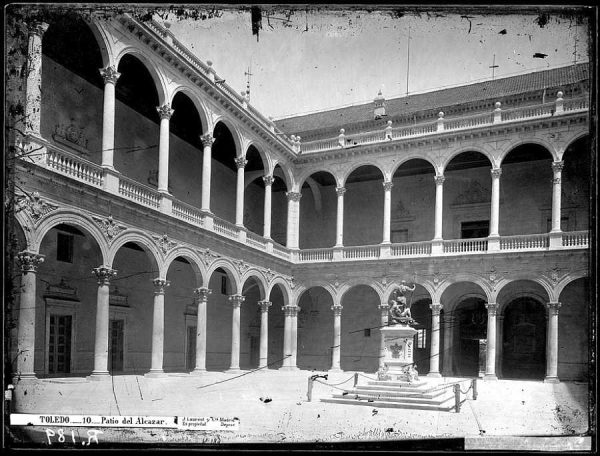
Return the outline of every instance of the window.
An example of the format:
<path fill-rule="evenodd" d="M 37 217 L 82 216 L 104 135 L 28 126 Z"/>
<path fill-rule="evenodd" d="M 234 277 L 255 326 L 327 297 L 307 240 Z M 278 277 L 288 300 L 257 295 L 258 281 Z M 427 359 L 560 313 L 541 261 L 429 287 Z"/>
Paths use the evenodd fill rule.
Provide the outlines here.
<path fill-rule="evenodd" d="M 408 242 L 408 229 L 400 229 L 396 230 L 392 230 L 391 233 L 391 242 L 394 243 L 401 243 Z"/>
<path fill-rule="evenodd" d="M 418 349 L 426 348 L 426 341 L 427 343 L 426 336 L 426 330 L 424 329 L 417 329 L 417 333 L 416 336 L 417 340 L 416 347 Z"/>
<path fill-rule="evenodd" d="M 223 275 L 221 279 L 221 293 L 222 295 L 226 295 L 227 293 L 227 276 Z"/>
<path fill-rule="evenodd" d="M 371 333 L 370 328 L 365 328 L 364 331 L 364 337 L 370 337 L 371 335 Z"/>
<path fill-rule="evenodd" d="M 461 239 L 481 238 L 488 237 L 489 233 L 489 220 L 480 220 L 482 221 L 477 221 L 461 222 Z"/>
<path fill-rule="evenodd" d="M 57 261 L 72 263 L 73 261 L 73 249 L 74 239 L 73 235 L 68 234 L 59 232 L 57 234 Z"/>

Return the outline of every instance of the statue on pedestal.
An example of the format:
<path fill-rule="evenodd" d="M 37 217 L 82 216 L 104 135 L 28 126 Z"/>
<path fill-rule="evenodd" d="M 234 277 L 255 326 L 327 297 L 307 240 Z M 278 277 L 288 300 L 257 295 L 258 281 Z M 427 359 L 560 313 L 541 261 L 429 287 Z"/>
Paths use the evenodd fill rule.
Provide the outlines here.
<path fill-rule="evenodd" d="M 407 286 L 405 281 L 403 280 L 400 286 L 392 293 L 392 297 L 390 299 L 389 318 L 388 323 L 390 325 L 400 324 L 411 325 L 416 323 L 411 316 L 412 292 L 414 292 L 416 286 L 413 282 L 412 287 Z M 411 293 L 411 299 L 407 301 L 406 294 L 409 290 Z"/>

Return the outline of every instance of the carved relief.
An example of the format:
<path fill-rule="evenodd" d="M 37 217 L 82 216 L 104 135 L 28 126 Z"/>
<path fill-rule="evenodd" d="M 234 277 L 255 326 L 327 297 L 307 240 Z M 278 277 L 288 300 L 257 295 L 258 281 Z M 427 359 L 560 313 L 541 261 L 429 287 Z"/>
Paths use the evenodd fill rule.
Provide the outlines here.
<path fill-rule="evenodd" d="M 71 124 L 56 124 L 52 135 L 53 139 L 72 148 L 83 156 L 89 155 L 89 151 L 87 150 L 88 144 L 88 139 L 85 133 L 84 128 L 78 127 L 73 123 L 73 119 L 71 119 Z"/>
<path fill-rule="evenodd" d="M 220 255 L 213 252 L 209 249 L 208 248 L 204 250 L 197 250 L 204 264 L 208 267 L 215 259 L 220 258 Z"/>
<path fill-rule="evenodd" d="M 480 203 L 490 203 L 491 199 L 491 194 L 490 190 L 485 188 L 477 181 L 473 180 L 469 185 L 466 190 L 457 196 L 453 202 L 453 205 L 462 205 Z"/>
<path fill-rule="evenodd" d="M 125 226 L 117 224 L 113 219 L 111 215 L 107 218 L 92 216 L 93 220 L 98 224 L 108 241 L 112 242 L 113 238 L 117 236 L 121 232 L 127 228 Z"/>
<path fill-rule="evenodd" d="M 18 195 L 15 212 L 18 212 L 24 209 L 36 223 L 47 214 L 59 208 L 58 206 L 43 200 L 40 196 L 38 192 L 34 192 L 29 195 Z"/>
<path fill-rule="evenodd" d="M 176 246 L 177 246 L 177 242 L 173 241 L 169 239 L 167 234 L 165 234 L 161 236 L 152 236 L 163 253 L 167 254 L 166 253 L 171 250 Z"/>

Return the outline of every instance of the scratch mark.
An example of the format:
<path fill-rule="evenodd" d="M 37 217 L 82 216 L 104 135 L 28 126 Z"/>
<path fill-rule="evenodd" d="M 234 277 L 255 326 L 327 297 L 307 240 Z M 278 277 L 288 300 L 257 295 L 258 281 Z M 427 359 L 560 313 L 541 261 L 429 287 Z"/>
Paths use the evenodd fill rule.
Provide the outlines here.
<path fill-rule="evenodd" d="M 257 39 L 257 43 L 259 40 L 259 30 L 262 29 L 262 16 L 260 7 L 256 6 L 252 6 L 251 11 L 252 33 L 254 35 L 256 35 Z"/>

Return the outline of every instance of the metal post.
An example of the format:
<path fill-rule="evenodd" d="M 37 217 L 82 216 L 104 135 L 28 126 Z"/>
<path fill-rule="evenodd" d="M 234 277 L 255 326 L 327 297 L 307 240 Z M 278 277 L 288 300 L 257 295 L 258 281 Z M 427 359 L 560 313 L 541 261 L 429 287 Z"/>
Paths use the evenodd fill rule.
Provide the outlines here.
<path fill-rule="evenodd" d="M 455 384 L 453 388 L 454 388 L 455 399 L 455 403 L 456 413 L 459 413 L 460 411 L 460 386 L 459 384 Z"/>
<path fill-rule="evenodd" d="M 477 388 L 477 380 L 475 377 L 472 381 L 472 386 L 473 392 L 472 394 L 473 400 L 477 400 L 478 393 Z"/>
<path fill-rule="evenodd" d="M 356 387 L 358 382 L 358 372 L 355 372 L 354 377 L 354 387 Z"/>
<path fill-rule="evenodd" d="M 308 383 L 307 396 L 308 402 L 311 402 L 312 396 L 313 378 L 311 377 L 308 378 Z"/>

